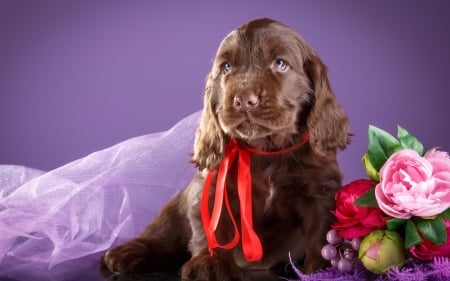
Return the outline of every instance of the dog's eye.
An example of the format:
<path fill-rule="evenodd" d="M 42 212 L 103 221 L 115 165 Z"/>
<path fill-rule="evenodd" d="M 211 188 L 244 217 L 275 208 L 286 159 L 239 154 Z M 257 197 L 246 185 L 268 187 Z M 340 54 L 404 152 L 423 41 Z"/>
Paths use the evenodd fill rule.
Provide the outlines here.
<path fill-rule="evenodd" d="M 224 75 L 230 72 L 231 70 L 231 64 L 227 62 L 226 62 L 222 64 L 222 74 L 224 74 Z"/>
<path fill-rule="evenodd" d="M 282 59 L 276 59 L 274 62 L 274 66 L 276 71 L 280 71 L 283 72 L 287 70 L 288 69 L 288 65 L 286 61 Z"/>

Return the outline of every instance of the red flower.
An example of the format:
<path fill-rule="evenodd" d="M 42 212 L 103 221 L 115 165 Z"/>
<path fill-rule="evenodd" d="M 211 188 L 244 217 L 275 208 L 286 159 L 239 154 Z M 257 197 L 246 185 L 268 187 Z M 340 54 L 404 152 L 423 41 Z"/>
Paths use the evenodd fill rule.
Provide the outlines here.
<path fill-rule="evenodd" d="M 332 226 L 333 229 L 337 230 L 339 235 L 344 238 L 348 239 L 365 236 L 373 230 L 385 228 L 387 219 L 388 220 L 392 218 L 386 215 L 378 208 L 359 206 L 354 205 L 355 200 L 365 193 L 370 189 L 374 189 L 377 183 L 373 181 L 364 179 L 356 180 L 341 188 L 335 195 L 336 203 L 336 210 L 331 212 L 336 216 L 337 220 Z"/>
<path fill-rule="evenodd" d="M 442 245 L 437 245 L 427 240 L 421 235 L 424 242 L 418 245 L 410 247 L 409 250 L 410 254 L 415 258 L 419 260 L 423 260 L 424 261 L 433 259 L 435 257 L 445 257 L 450 258 L 450 220 L 445 219 L 445 223 L 447 231 L 447 243 Z"/>

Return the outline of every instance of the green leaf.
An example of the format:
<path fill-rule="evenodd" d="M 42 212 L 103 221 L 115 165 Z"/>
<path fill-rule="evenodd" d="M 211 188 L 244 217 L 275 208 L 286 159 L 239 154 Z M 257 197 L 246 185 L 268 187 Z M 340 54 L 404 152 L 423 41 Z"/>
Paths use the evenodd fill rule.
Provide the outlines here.
<path fill-rule="evenodd" d="M 444 245 L 447 241 L 447 233 L 445 223 L 441 217 L 437 217 L 434 219 L 423 219 L 421 218 L 416 220 L 416 225 L 418 229 L 423 236 L 425 238 L 431 242 L 437 245 Z"/>
<path fill-rule="evenodd" d="M 441 214 L 442 217 L 448 219 L 450 219 L 450 208 L 449 208 Z"/>
<path fill-rule="evenodd" d="M 354 201 L 356 202 L 353 203 L 357 206 L 373 207 L 377 207 L 378 209 L 378 204 L 375 195 L 375 189 L 370 189 Z"/>
<path fill-rule="evenodd" d="M 405 230 L 405 239 L 404 244 L 405 242 L 405 248 L 407 249 L 411 247 L 419 244 L 423 242 L 418 232 L 418 230 L 416 226 L 411 220 L 407 220 Z"/>
<path fill-rule="evenodd" d="M 397 231 L 402 230 L 405 225 L 405 224 L 407 220 L 404 219 L 394 218 L 387 221 L 387 227 L 389 230 L 393 230 Z"/>
<path fill-rule="evenodd" d="M 398 125 L 397 127 L 398 129 L 398 138 L 400 142 L 400 143 L 403 148 L 412 149 L 418 152 L 420 154 L 419 155 L 423 156 L 424 150 L 424 148 L 421 142 L 415 137 L 409 134 L 409 132 L 405 129 Z"/>
<path fill-rule="evenodd" d="M 389 157 L 395 152 L 403 148 L 400 143 L 395 137 L 385 131 L 374 126 L 370 125 L 368 132 L 368 156 L 371 163 L 376 170 L 379 171 Z"/>

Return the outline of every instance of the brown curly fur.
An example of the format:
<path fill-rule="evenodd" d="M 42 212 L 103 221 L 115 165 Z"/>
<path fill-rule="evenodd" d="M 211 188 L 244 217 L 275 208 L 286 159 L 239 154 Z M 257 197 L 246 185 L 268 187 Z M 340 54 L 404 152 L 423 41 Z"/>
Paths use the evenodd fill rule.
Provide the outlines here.
<path fill-rule="evenodd" d="M 245 269 L 268 269 L 280 263 L 288 263 L 290 253 L 293 259 L 305 259 L 304 272 L 311 272 L 323 266 L 324 262 L 320 254 L 326 232 L 333 219 L 330 210 L 334 208 L 334 194 L 341 185 L 341 176 L 336 159 L 337 150 L 345 148 L 349 141 L 349 122 L 331 90 L 325 66 L 317 55 L 294 30 L 272 19 L 257 19 L 244 24 L 226 36 L 220 45 L 206 83 L 203 112 L 197 132 L 192 160 L 200 170 L 189 185 L 166 205 L 161 212 L 136 239 L 109 250 L 102 261 L 110 270 L 123 273 L 145 271 L 164 271 L 182 265 L 181 276 L 183 280 L 245 280 Z M 205 177 L 205 170 L 215 170 L 224 156 L 224 147 L 230 138 L 236 138 L 241 142 L 256 148 L 270 151 L 289 147 L 296 144 L 306 130 L 310 136 L 309 142 L 295 151 L 275 156 L 253 155 L 251 169 L 253 184 L 253 223 L 263 245 L 264 255 L 262 261 L 252 262 L 245 261 L 240 245 L 231 250 L 218 250 L 215 256 L 209 255 L 200 216 L 199 203 Z M 237 198 L 236 165 L 233 165 L 227 177 L 227 187 L 234 216 L 239 217 L 239 203 Z M 222 215 L 216 234 L 220 241 L 227 242 L 233 233 L 229 217 Z M 213 199 L 213 191 L 210 197 L 210 207 Z"/>

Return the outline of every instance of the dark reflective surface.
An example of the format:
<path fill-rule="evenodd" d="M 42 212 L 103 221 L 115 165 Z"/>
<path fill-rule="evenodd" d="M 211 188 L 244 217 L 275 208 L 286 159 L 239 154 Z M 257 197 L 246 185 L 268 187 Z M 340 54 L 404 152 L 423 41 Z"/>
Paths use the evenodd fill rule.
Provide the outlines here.
<path fill-rule="evenodd" d="M 12 265 L 8 269 L 3 263 L 0 272 L 0 281 L 90 281 L 180 281 L 177 272 L 158 273 L 136 274 L 123 275 L 119 274 L 113 274 L 106 270 L 100 268 L 98 256 L 93 256 L 80 259 L 56 266 L 52 269 L 44 268 L 34 265 Z M 283 277 L 294 280 L 298 279 L 293 272 L 291 266 L 279 266 L 275 271 L 247 271 L 245 281 L 271 281 L 280 280 L 280 277 Z"/>
<path fill-rule="evenodd" d="M 149 274 L 129 275 L 123 275 L 107 273 L 102 273 L 108 276 L 103 280 L 112 281 L 175 281 L 180 281 L 180 279 L 175 272 L 167 273 L 153 273 Z M 298 279 L 292 271 L 290 266 L 282 269 L 281 268 L 276 271 L 268 272 L 270 271 L 246 271 L 245 281 L 279 281 L 281 277 L 294 280 Z"/>
<path fill-rule="evenodd" d="M 113 275 L 103 280 L 112 281 L 169 281 L 179 281 L 180 279 L 176 273 L 161 273 L 157 274 L 155 273 L 153 274 L 126 275 Z M 281 277 L 274 274 L 264 271 L 254 271 L 247 273 L 246 280 L 253 281 L 271 281 L 280 280 L 279 277 Z"/>

